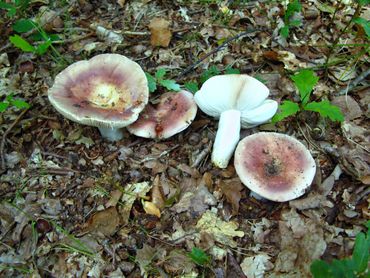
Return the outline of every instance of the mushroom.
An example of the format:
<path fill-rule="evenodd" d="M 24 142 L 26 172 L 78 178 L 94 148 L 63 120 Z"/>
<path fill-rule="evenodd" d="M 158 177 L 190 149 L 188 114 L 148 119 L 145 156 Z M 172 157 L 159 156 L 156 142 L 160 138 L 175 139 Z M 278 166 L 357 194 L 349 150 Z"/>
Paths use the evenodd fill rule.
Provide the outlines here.
<path fill-rule="evenodd" d="M 48 91 L 48 96 L 51 103 L 55 108 L 59 112 L 69 119 L 78 123 L 98 127 L 103 137 L 111 141 L 122 140 L 123 134 L 120 128 L 124 127 L 136 121 L 140 113 L 144 108 L 148 101 L 148 88 L 146 76 L 141 68 L 138 64 L 124 56 L 117 54 L 102 54 L 96 56 L 89 60 L 79 61 L 69 66 L 56 76 L 54 84 Z"/>
<path fill-rule="evenodd" d="M 250 128 L 265 122 L 269 120 L 276 113 L 278 105 L 276 101 L 268 99 L 269 89 L 262 83 L 256 79 L 247 75 L 231 74 L 229 75 L 221 75 L 212 77 L 206 81 L 195 95 L 195 100 L 197 104 L 204 113 L 219 119 L 218 129 L 213 147 L 212 156 L 212 161 L 217 167 L 226 168 L 238 142 L 240 137 L 240 128 Z"/>
<path fill-rule="evenodd" d="M 182 131 L 188 127 L 196 116 L 197 110 L 197 106 L 191 93 L 184 90 L 177 92 L 169 92 L 161 95 L 158 103 L 155 107 L 149 104 L 146 107 L 140 115 L 138 120 L 130 126 L 127 126 L 128 131 L 133 134 L 140 137 L 162 139 L 168 138 Z"/>
<path fill-rule="evenodd" d="M 253 192 L 266 199 L 278 202 L 283 202 L 297 198 L 304 194 L 306 190 L 311 184 L 315 175 L 316 170 L 316 166 L 315 162 L 307 148 L 298 140 L 290 136 L 284 134 L 264 132 L 260 132 L 246 137 L 240 141 L 236 149 L 234 163 L 236 171 L 241 181 L 245 185 Z"/>

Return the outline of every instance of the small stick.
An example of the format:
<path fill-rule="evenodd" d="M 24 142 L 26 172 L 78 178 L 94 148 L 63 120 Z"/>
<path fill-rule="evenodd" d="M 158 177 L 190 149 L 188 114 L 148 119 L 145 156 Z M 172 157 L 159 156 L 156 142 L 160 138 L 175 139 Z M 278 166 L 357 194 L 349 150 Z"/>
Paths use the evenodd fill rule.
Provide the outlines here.
<path fill-rule="evenodd" d="M 355 87 L 366 78 L 370 75 L 370 68 L 369 68 L 358 76 L 357 78 L 352 81 L 352 83 L 349 83 L 346 88 L 343 89 L 339 91 L 336 95 L 338 96 L 345 95 Z"/>
<path fill-rule="evenodd" d="M 216 48 L 197 61 L 193 64 L 188 67 L 183 71 L 179 74 L 178 79 L 182 78 L 182 77 L 190 72 L 194 69 L 206 59 L 210 56 L 216 53 L 222 49 L 226 46 L 231 42 L 247 35 L 251 33 L 253 33 L 257 31 L 262 31 L 264 30 L 257 29 L 253 29 L 238 34 L 226 40 L 226 41 Z"/>
<path fill-rule="evenodd" d="M 30 109 L 28 108 L 27 108 L 23 110 L 14 121 L 8 128 L 4 133 L 0 144 L 0 148 L 1 164 L 1 169 L 4 170 L 5 170 L 6 165 L 5 162 L 5 142 L 7 137 L 11 131 L 17 124 L 27 112 Z"/>

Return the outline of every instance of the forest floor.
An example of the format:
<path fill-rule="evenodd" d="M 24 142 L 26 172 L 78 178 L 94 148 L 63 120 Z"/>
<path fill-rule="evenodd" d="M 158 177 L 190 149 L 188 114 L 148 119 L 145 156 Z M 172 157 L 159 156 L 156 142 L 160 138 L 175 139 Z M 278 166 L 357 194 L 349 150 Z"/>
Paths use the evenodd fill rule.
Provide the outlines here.
<path fill-rule="evenodd" d="M 294 1 L 288 6 L 279 1 L 220 1 L 216 0 L 182 1 L 119 0 L 115 1 L 35 1 L 0 1 L 0 135 L 1 139 L 0 216 L 0 277 L 311 277 L 310 268 L 312 261 L 319 259 L 327 261 L 351 257 L 357 233 L 366 231 L 366 222 L 370 217 L 369 120 L 369 28 L 370 8 L 360 5 L 369 1 Z M 158 69 L 166 69 L 167 78 L 187 88 L 197 88 L 212 75 L 238 72 L 258 78 L 270 89 L 270 98 L 280 102 L 287 100 L 299 103 L 299 95 L 291 77 L 303 69 L 311 70 L 319 79 L 311 95 L 311 101 L 329 100 L 341 109 L 345 119 L 340 122 L 313 112 L 303 111 L 275 123 L 268 123 L 241 131 L 241 138 L 260 131 L 272 131 L 291 135 L 308 147 L 317 164 L 317 172 L 311 188 L 298 200 L 280 203 L 255 199 L 237 177 L 232 160 L 225 170 L 212 165 L 210 156 L 218 121 L 199 110 L 190 127 L 170 138 L 159 141 L 137 137 L 126 132 L 123 140 L 114 143 L 103 140 L 97 128 L 78 124 L 66 119 L 53 108 L 48 99 L 48 90 L 53 84 L 55 76 L 71 63 L 89 58 L 102 53 L 119 53 L 135 61 L 148 73 L 154 76 Z M 152 101 L 167 89 L 157 84 L 157 90 L 149 95 Z M 22 19 L 35 22 L 38 28 L 30 27 Z"/>

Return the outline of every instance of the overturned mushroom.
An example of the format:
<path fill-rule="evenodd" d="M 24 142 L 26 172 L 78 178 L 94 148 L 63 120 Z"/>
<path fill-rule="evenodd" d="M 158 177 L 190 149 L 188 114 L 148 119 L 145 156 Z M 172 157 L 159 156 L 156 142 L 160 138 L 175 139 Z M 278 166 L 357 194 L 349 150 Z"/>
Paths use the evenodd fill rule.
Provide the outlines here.
<path fill-rule="evenodd" d="M 54 84 L 49 90 L 48 95 L 51 104 L 62 114 L 67 118 L 78 123 L 98 127 L 103 137 L 113 141 L 122 139 L 123 135 L 120 129 L 132 123 L 137 119 L 139 114 L 144 108 L 148 101 L 148 91 L 147 80 L 143 71 L 139 65 L 126 57 L 118 54 L 102 54 L 96 56 L 91 59 L 77 62 L 69 66 L 56 76 Z"/>
<path fill-rule="evenodd" d="M 207 80 L 195 95 L 195 100 L 201 110 L 205 113 L 219 119 L 219 123 L 212 154 L 212 162 L 217 166 L 221 168 L 226 168 L 238 142 L 240 137 L 240 128 L 249 128 L 258 125 L 267 121 L 275 114 L 278 106 L 276 101 L 268 99 L 269 91 L 265 85 L 256 79 L 247 75 L 242 75 L 233 74 L 229 75 L 222 75 L 213 77 Z"/>
<path fill-rule="evenodd" d="M 315 162 L 307 148 L 300 142 L 296 139 L 287 135 L 276 133 L 261 132 L 248 136 L 239 142 L 235 152 L 235 168 L 238 175 L 242 182 L 253 192 L 266 199 L 278 202 L 282 202 L 294 199 L 303 195 L 312 182 L 316 171 L 316 166 Z"/>
<path fill-rule="evenodd" d="M 127 127 L 128 131 L 133 134 L 140 137 L 162 139 L 168 138 L 182 131 L 188 127 L 196 116 L 197 106 L 191 93 L 183 90 L 177 93 L 173 92 L 169 92 L 162 95 L 159 100 L 159 103 L 155 106 L 148 104 L 136 122 Z"/>

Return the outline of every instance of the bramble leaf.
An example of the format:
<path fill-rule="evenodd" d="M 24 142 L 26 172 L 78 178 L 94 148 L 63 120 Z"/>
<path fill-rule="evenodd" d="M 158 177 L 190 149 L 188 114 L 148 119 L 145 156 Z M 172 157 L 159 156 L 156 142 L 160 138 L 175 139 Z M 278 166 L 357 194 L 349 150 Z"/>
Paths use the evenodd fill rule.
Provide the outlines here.
<path fill-rule="evenodd" d="M 197 82 L 186 82 L 184 85 L 184 87 L 192 93 L 194 93 L 192 94 L 196 93 L 199 89 Z"/>
<path fill-rule="evenodd" d="M 279 107 L 279 112 L 275 114 L 272 120 L 273 123 L 278 122 L 286 118 L 295 114 L 300 111 L 300 108 L 298 104 L 294 102 L 287 100 L 286 100 L 282 102 Z"/>
<path fill-rule="evenodd" d="M 333 121 L 337 121 L 341 122 L 344 121 L 344 117 L 339 107 L 336 106 L 331 104 L 328 100 L 323 100 L 320 102 L 311 102 L 307 104 L 304 106 L 304 110 L 312 111 L 317 112 L 323 117 L 327 117 L 331 120 Z"/>
<path fill-rule="evenodd" d="M 308 102 L 310 94 L 317 83 L 319 79 L 314 72 L 315 71 L 305 69 L 301 70 L 298 74 L 291 76 L 291 78 L 298 89 L 299 91 L 302 104 L 304 105 Z"/>
<path fill-rule="evenodd" d="M 35 28 L 35 24 L 32 20 L 26 19 L 21 19 L 17 21 L 12 25 L 13 30 L 19 33 L 25 33 Z"/>
<path fill-rule="evenodd" d="M 188 255 L 192 260 L 195 263 L 201 266 L 203 266 L 208 263 L 210 262 L 210 257 L 201 249 L 194 247 L 193 246 L 192 250 Z"/>
<path fill-rule="evenodd" d="M 19 48 L 23 51 L 28 52 L 35 52 L 35 47 L 34 47 L 30 44 L 24 39 L 18 35 L 13 35 L 15 36 L 10 36 L 9 40 L 15 47 Z"/>
<path fill-rule="evenodd" d="M 226 67 L 225 72 L 225 74 L 240 74 L 240 70 L 238 69 L 237 69 L 230 67 Z"/>
<path fill-rule="evenodd" d="M 364 233 L 358 233 L 356 237 L 354 251 L 353 249 L 353 254 L 352 258 L 355 264 L 356 271 L 361 273 L 361 272 L 365 271 L 369 260 L 369 243 L 370 239 L 366 237 Z"/>
<path fill-rule="evenodd" d="M 174 91 L 180 91 L 180 89 L 181 89 L 179 84 L 177 84 L 175 80 L 165 79 L 163 80 L 159 80 L 159 84 L 168 89 Z"/>
<path fill-rule="evenodd" d="M 281 36 L 286 39 L 287 37 L 288 39 L 289 33 L 289 27 L 290 26 L 287 25 L 283 26 L 280 30 L 280 32 L 279 30 Z"/>
<path fill-rule="evenodd" d="M 155 91 L 157 89 L 156 82 L 155 78 L 151 75 L 149 73 L 145 73 L 148 83 L 149 92 L 151 93 Z"/>
<path fill-rule="evenodd" d="M 163 79 L 164 75 L 165 77 L 166 71 L 164 68 L 160 68 L 162 69 L 158 69 L 155 74 L 155 78 L 158 80 L 159 80 Z"/>
<path fill-rule="evenodd" d="M 294 15 L 294 13 L 299 12 L 301 11 L 301 7 L 302 7 L 299 1 L 300 0 L 292 0 L 287 6 L 286 13 L 285 11 L 284 19 L 285 23 L 288 23 L 290 18 L 290 17 Z"/>
<path fill-rule="evenodd" d="M 9 106 L 9 103 L 7 102 L 0 102 L 0 112 L 4 112 Z"/>
<path fill-rule="evenodd" d="M 46 53 L 47 49 L 51 46 L 52 42 L 50 41 L 51 40 L 47 41 L 39 45 L 36 49 L 36 53 L 39 55 L 44 55 L 42 54 Z"/>
<path fill-rule="evenodd" d="M 214 65 L 209 68 L 209 69 L 205 71 L 201 74 L 200 79 L 201 84 L 202 84 L 210 78 L 216 75 L 220 74 L 220 70 L 215 66 Z"/>
<path fill-rule="evenodd" d="M 17 99 L 13 99 L 11 102 L 11 104 L 15 106 L 15 107 L 19 109 L 23 109 L 30 108 L 30 105 L 25 101 Z"/>

